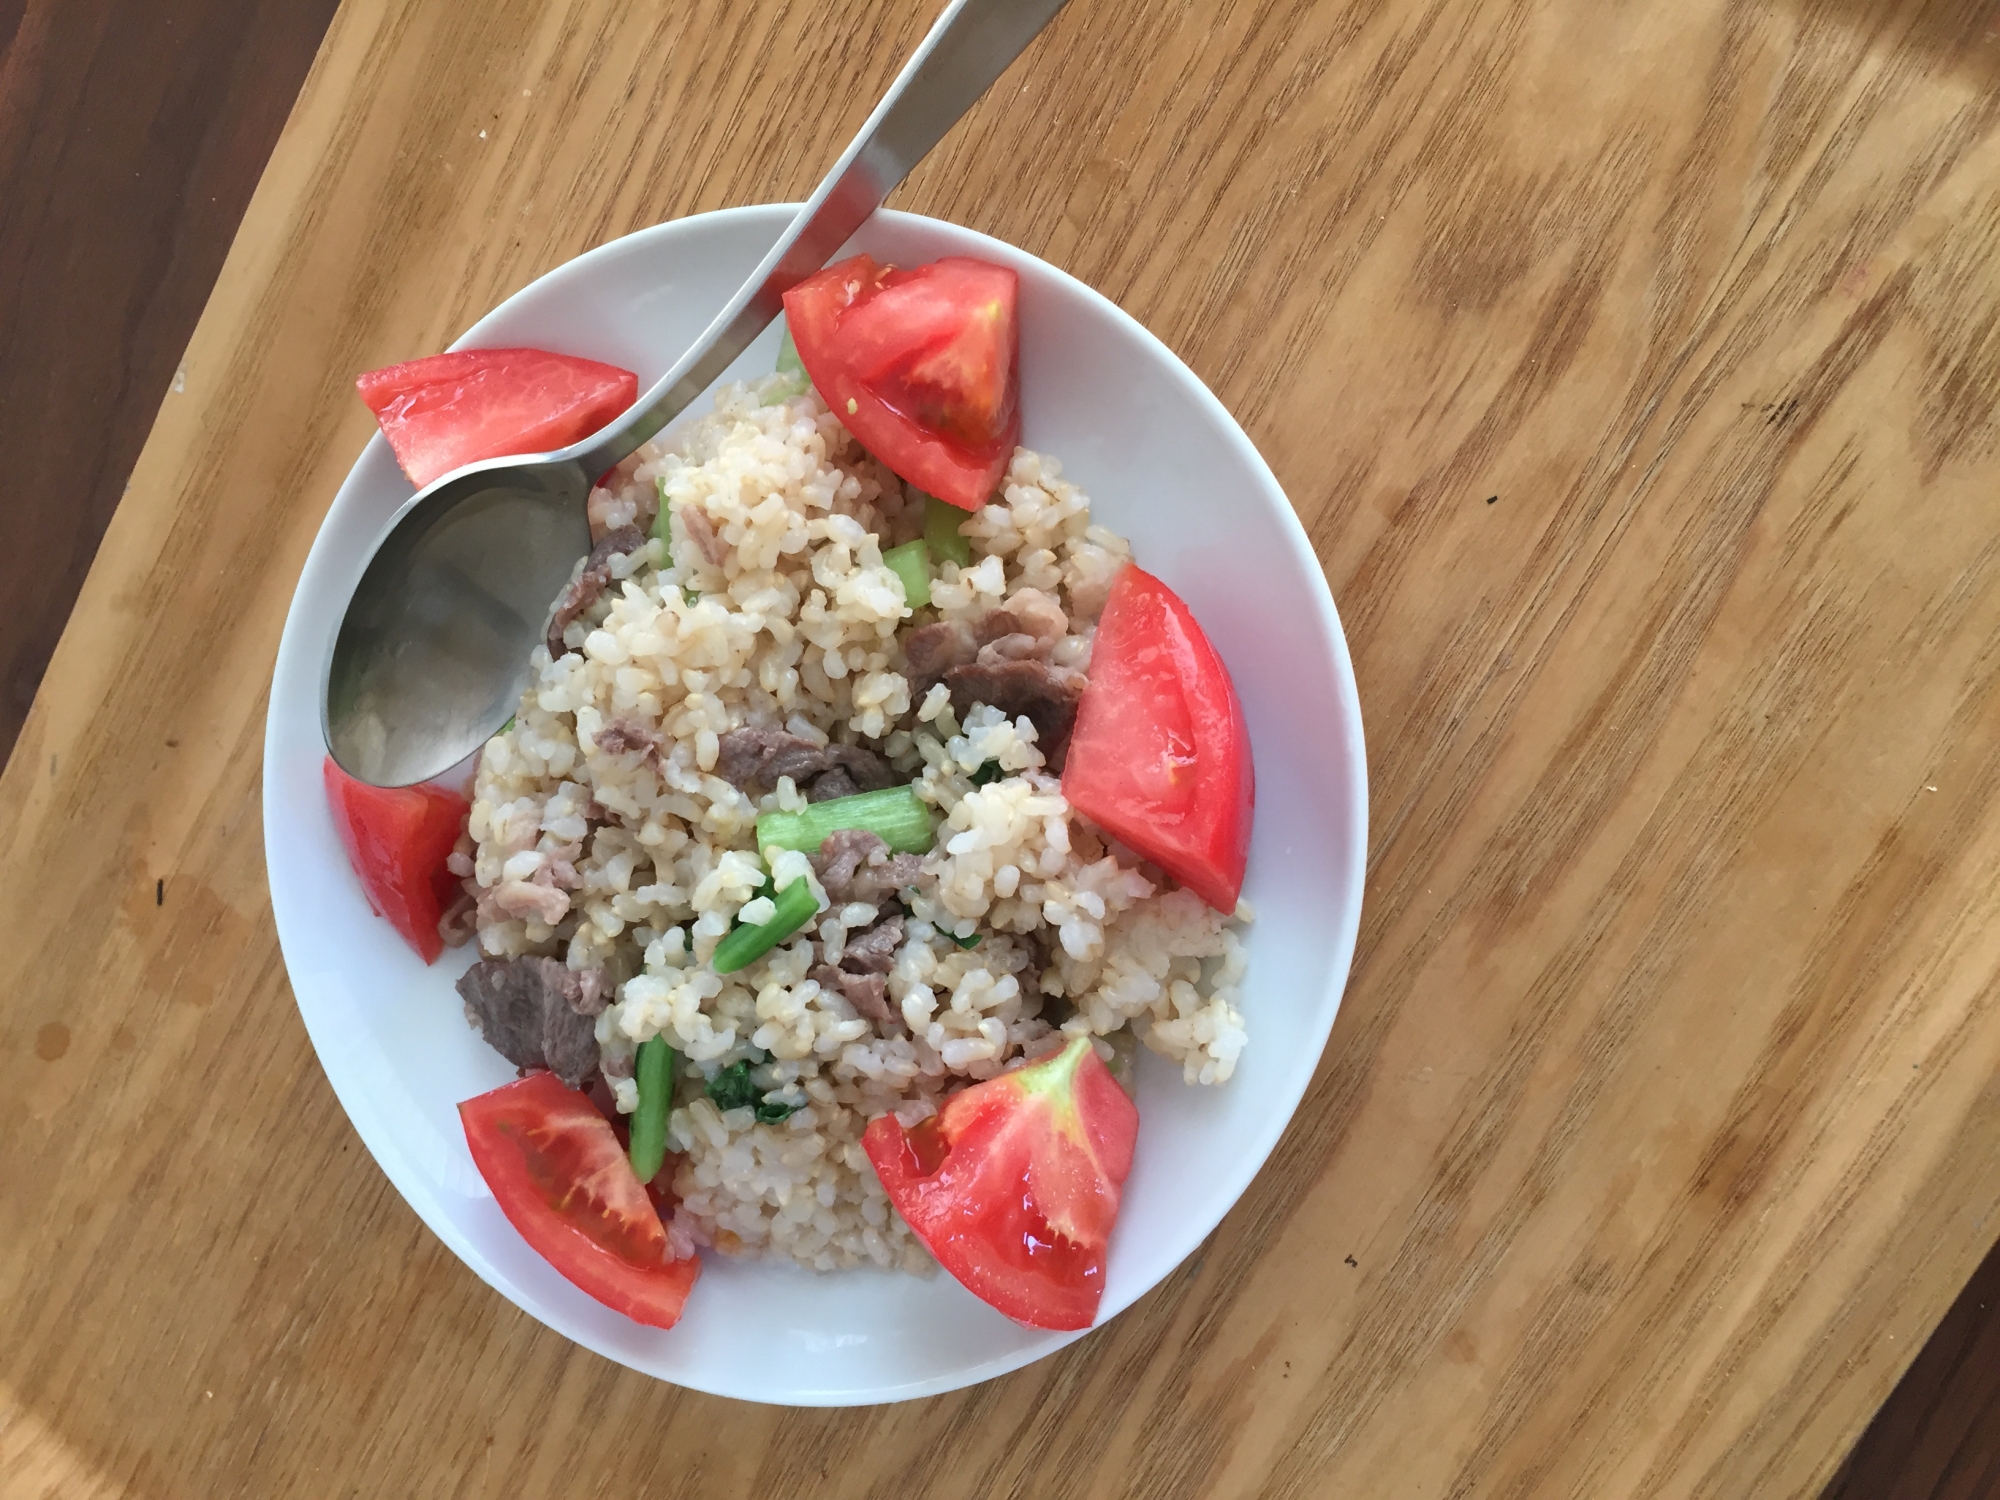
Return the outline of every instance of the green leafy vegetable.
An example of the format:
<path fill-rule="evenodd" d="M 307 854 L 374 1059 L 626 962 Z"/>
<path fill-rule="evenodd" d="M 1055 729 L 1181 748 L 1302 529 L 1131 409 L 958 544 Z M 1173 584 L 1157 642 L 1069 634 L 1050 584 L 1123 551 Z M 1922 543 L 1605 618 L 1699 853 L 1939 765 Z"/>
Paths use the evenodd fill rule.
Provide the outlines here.
<path fill-rule="evenodd" d="M 516 724 L 517 716 L 511 714 L 508 719 L 495 734 L 505 734 L 513 730 Z"/>
<path fill-rule="evenodd" d="M 754 1108 L 756 1121 L 766 1124 L 780 1123 L 796 1112 L 798 1106 L 779 1100 L 769 1100 L 751 1078 L 751 1064 L 746 1060 L 739 1060 L 718 1072 L 706 1085 L 705 1090 L 709 1098 L 719 1109 Z"/>
<path fill-rule="evenodd" d="M 629 1157 L 635 1174 L 642 1183 L 651 1181 L 660 1171 L 664 1161 L 667 1120 L 672 1100 L 674 1051 L 665 1038 L 657 1035 L 639 1045 L 634 1072 L 640 1098 L 631 1123 Z"/>
<path fill-rule="evenodd" d="M 948 561 L 963 567 L 969 566 L 971 559 L 971 542 L 959 529 L 969 513 L 926 494 L 925 537 L 930 553 L 942 563 Z"/>
<path fill-rule="evenodd" d="M 960 937 L 946 929 L 939 929 L 942 933 L 962 949 L 969 950 L 978 947 L 983 935 L 976 932 L 968 937 Z"/>
<path fill-rule="evenodd" d="M 882 555 L 883 562 L 901 581 L 907 604 L 913 609 L 927 606 L 930 602 L 929 575 L 929 550 L 924 539 L 918 539 L 887 550 Z"/>
<path fill-rule="evenodd" d="M 876 833 L 893 851 L 926 853 L 935 841 L 930 809 L 916 797 L 913 786 L 900 786 L 816 803 L 799 812 L 773 811 L 762 814 L 756 822 L 759 848 L 783 848 L 814 853 L 830 833 L 858 827 Z"/>
<path fill-rule="evenodd" d="M 982 787 L 1006 778 L 1009 774 L 1000 764 L 996 758 L 982 762 L 968 777 L 974 787 Z"/>
<path fill-rule="evenodd" d="M 723 1110 L 753 1106 L 759 1102 L 760 1092 L 750 1078 L 750 1063 L 746 1060 L 740 1060 L 717 1072 L 705 1085 L 705 1091 L 709 1099 Z"/>
<path fill-rule="evenodd" d="M 818 901 L 808 880 L 802 878 L 794 881 L 774 898 L 775 912 L 771 919 L 761 924 L 746 924 L 736 927 L 717 945 L 712 958 L 712 968 L 716 974 L 729 974 L 744 968 L 803 927 L 818 911 Z"/>

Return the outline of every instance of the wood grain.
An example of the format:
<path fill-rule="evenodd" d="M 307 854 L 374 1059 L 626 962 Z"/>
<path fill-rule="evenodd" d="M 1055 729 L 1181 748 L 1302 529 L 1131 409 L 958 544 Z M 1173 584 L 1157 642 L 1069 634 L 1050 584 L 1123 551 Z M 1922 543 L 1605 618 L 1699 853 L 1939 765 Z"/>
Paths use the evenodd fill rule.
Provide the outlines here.
<path fill-rule="evenodd" d="M 12 746 L 101 535 L 119 499 L 258 177 L 334 9 L 328 0 L 0 0 L 0 371 L 0 453 L 7 457 L 7 547 L 0 550 L 0 597 L 8 602 L 0 639 L 0 759 Z"/>
<path fill-rule="evenodd" d="M 772 1412 L 659 1387 L 569 1346 L 504 1305 L 433 1242 L 354 1144 L 292 1013 L 264 896 L 256 803 L 264 682 L 304 549 L 368 426 L 346 389 L 352 370 L 436 347 L 500 296 L 586 246 L 663 216 L 801 193 L 887 81 L 930 8 L 851 0 L 655 7 L 632 0 L 348 0 L 336 18 L 134 474 L 0 789 L 0 833 L 18 890 L 0 944 L 0 1250 L 0 1477 L 10 1494 L 1531 1495 L 1812 1495 L 2000 1231 L 2000 739 L 2000 513 L 1991 500 L 2000 362 L 2000 109 L 1984 10 L 1967 4 L 1356 0 L 1079 0 L 897 200 L 1003 236 L 1097 284 L 1166 338 L 1244 419 L 1312 531 L 1349 629 L 1369 721 L 1374 793 L 1370 900 L 1348 1001 L 1314 1087 L 1269 1168 L 1200 1254 L 1116 1323 L 1046 1363 L 966 1393 L 870 1412 Z"/>

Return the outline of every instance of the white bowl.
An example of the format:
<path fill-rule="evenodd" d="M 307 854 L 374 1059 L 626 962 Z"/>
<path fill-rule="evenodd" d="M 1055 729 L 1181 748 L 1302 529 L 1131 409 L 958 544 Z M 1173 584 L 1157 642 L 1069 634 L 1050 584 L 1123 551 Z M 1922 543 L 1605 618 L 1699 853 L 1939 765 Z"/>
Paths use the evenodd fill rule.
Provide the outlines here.
<path fill-rule="evenodd" d="M 1366 808 L 1364 746 L 1353 672 L 1333 604 L 1309 542 L 1269 469 L 1225 408 L 1164 345 L 1107 299 L 1030 255 L 980 234 L 911 214 L 878 212 L 852 244 L 901 265 L 962 253 L 1013 266 L 1021 277 L 1023 444 L 1052 456 L 1093 499 L 1096 519 L 1131 538 L 1137 560 L 1184 596 L 1231 670 L 1245 707 L 1256 761 L 1257 814 L 1245 893 L 1257 910 L 1243 1005 L 1250 1041 L 1232 1080 L 1218 1088 L 1187 1086 L 1167 1061 L 1143 1052 L 1139 1074 L 1140 1140 L 1110 1251 L 1100 1324 L 1130 1305 L 1199 1245 L 1244 1191 L 1282 1132 L 1318 1064 L 1347 977 L 1362 899 Z M 688 1387 L 745 1399 L 801 1405 L 863 1404 L 936 1394 L 1008 1372 L 1080 1336 L 1020 1328 L 941 1274 L 927 1280 L 862 1270 L 825 1275 L 711 1256 L 679 1327 L 662 1333 L 601 1307 L 536 1256 L 503 1217 L 472 1163 L 454 1106 L 515 1076 L 468 1025 L 452 984 L 471 956 L 452 953 L 428 969 L 367 906 L 340 847 L 321 789 L 320 673 L 342 610 L 380 528 L 411 492 L 380 435 L 372 438 L 340 490 L 307 559 L 278 652 L 267 727 L 264 802 L 268 874 L 276 922 L 299 1009 L 330 1081 L 368 1149 L 415 1211 L 485 1282 L 552 1329 L 624 1365 Z M 772 204 L 705 214 L 653 227 L 591 251 L 531 284 L 477 323 L 460 346 L 542 346 L 635 369 L 644 389 L 698 335 L 790 219 L 792 207 Z M 780 337 L 775 326 L 735 366 L 730 380 L 769 371 Z"/>

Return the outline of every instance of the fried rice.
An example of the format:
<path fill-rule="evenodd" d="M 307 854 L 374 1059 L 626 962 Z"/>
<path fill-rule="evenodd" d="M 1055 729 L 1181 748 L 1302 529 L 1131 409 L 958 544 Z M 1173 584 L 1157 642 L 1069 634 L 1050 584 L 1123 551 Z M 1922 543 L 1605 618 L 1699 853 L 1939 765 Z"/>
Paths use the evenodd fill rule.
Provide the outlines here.
<path fill-rule="evenodd" d="M 972 560 L 934 569 L 929 607 L 913 612 L 883 550 L 923 534 L 925 500 L 862 450 L 815 393 L 776 376 L 723 389 L 713 413 L 629 460 L 590 498 L 594 529 L 650 528 L 664 502 L 669 526 L 609 563 L 610 586 L 561 631 L 562 655 L 538 647 L 516 719 L 481 754 L 462 869 L 477 897 L 477 940 L 486 956 L 558 956 L 573 970 L 601 970 L 617 988 L 595 1023 L 603 1073 L 622 1111 L 635 1108 L 634 1049 L 659 1034 L 676 1049 L 672 1250 L 779 1256 L 822 1271 L 863 1264 L 928 1273 L 932 1260 L 893 1210 L 860 1145 L 868 1120 L 891 1111 L 908 1126 L 935 1112 L 944 1096 L 1087 1031 L 1123 1079 L 1139 1043 L 1179 1065 L 1190 1085 L 1226 1082 L 1246 1041 L 1239 1001 L 1248 906 L 1227 918 L 1074 814 L 1032 722 L 981 703 L 959 717 L 942 683 L 919 694 L 898 634 L 922 620 L 975 620 L 1029 589 L 1060 602 L 1064 631 L 1046 655 L 1058 667 L 1087 672 L 1093 630 L 1128 544 L 1091 520 L 1089 500 L 1050 459 L 1019 448 L 996 498 L 962 524 Z M 707 961 L 766 883 L 754 828 L 759 813 L 807 804 L 789 776 L 758 797 L 717 774 L 724 736 L 747 725 L 872 749 L 936 811 L 937 839 L 915 883 L 886 900 L 832 903 L 806 854 L 774 850 L 769 875 L 776 888 L 809 879 L 821 908 L 805 929 L 741 971 L 718 976 Z M 904 919 L 879 1015 L 864 1014 L 825 976 L 848 940 L 893 911 Z M 707 1085 L 741 1062 L 763 1106 L 719 1104 Z"/>

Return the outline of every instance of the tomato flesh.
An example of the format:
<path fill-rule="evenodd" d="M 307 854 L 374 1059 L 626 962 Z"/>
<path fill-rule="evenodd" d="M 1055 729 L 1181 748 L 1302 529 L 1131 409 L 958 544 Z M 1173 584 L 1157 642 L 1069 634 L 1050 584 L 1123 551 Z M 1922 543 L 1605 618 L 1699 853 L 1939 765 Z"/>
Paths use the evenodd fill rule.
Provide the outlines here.
<path fill-rule="evenodd" d="M 1077 1037 L 1052 1057 L 953 1094 L 938 1115 L 906 1131 L 892 1114 L 871 1121 L 863 1145 L 895 1208 L 946 1270 L 977 1296 L 1015 1320 L 1033 1327 L 1070 1330 L 1090 1327 L 1101 1299 L 1107 1246 L 1133 1157 L 1138 1123 L 1137 1109 L 1097 1056 L 1089 1037 Z"/>
<path fill-rule="evenodd" d="M 635 1176 L 611 1126 L 586 1095 L 568 1088 L 551 1073 L 538 1072 L 462 1103 L 459 1112 L 474 1161 L 506 1217 L 537 1252 L 563 1276 L 600 1302 L 646 1325 L 669 1329 L 679 1320 L 688 1294 L 700 1274 L 700 1259 L 666 1260 L 666 1234 L 654 1203 Z"/>
<path fill-rule="evenodd" d="M 831 266 L 786 293 L 787 320 L 802 363 L 831 409 L 868 450 L 906 481 L 960 508 L 977 511 L 993 495 L 1010 462 L 1020 432 L 1018 278 L 1013 270 L 966 257 L 951 257 L 908 270 L 882 266 L 864 253 Z"/>
<path fill-rule="evenodd" d="M 637 397 L 637 375 L 614 366 L 532 348 L 453 351 L 362 374 L 356 383 L 411 483 L 420 489 L 453 469 L 487 458 L 555 450 L 588 436 L 633 404 Z"/>
<path fill-rule="evenodd" d="M 1233 912 L 1240 894 L 1253 822 L 1254 774 L 1245 716 L 1227 670 L 1182 600 L 1157 579 L 1128 563 L 1114 581 L 1092 647 L 1089 680 L 1079 704 L 1061 782 L 1071 806 L 1224 912 Z"/>
<path fill-rule="evenodd" d="M 352 779 L 329 756 L 323 764 L 323 782 L 338 833 L 372 910 L 389 921 L 428 964 L 443 951 L 438 922 L 459 891 L 445 864 L 465 826 L 470 804 L 464 796 L 428 784 L 402 788 L 380 788 Z"/>

